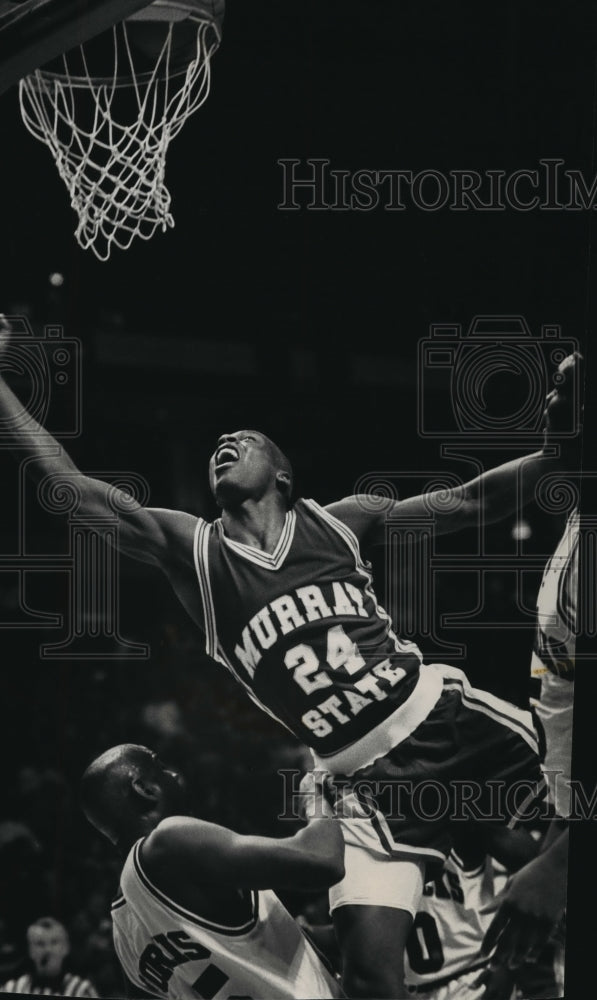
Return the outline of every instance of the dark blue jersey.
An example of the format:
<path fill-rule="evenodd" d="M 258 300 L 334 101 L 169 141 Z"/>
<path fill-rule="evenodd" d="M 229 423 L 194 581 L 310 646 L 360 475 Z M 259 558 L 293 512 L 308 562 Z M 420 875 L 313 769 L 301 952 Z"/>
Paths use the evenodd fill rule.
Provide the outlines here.
<path fill-rule="evenodd" d="M 331 770 L 349 773 L 368 759 L 380 756 L 411 732 L 433 706 L 439 694 L 434 685 L 420 683 L 421 653 L 414 643 L 397 638 L 385 610 L 379 606 L 373 591 L 369 565 L 361 559 L 357 538 L 347 526 L 311 500 L 302 499 L 288 513 L 275 551 L 271 554 L 226 538 L 221 521 L 198 523 L 195 541 L 195 559 L 204 610 L 207 653 L 228 667 L 253 699 L 314 751 Z M 359 747 L 366 737 L 366 752 L 346 753 L 348 748 Z"/>

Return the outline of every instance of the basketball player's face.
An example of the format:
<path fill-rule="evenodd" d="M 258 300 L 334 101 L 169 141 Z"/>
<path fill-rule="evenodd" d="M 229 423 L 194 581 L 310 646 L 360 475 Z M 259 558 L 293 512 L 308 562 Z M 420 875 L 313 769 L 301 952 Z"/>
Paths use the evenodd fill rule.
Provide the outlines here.
<path fill-rule="evenodd" d="M 248 498 L 260 499 L 268 490 L 275 487 L 278 464 L 275 460 L 273 444 L 266 436 L 256 431 L 244 430 L 220 436 L 216 448 L 210 460 L 209 473 L 211 490 L 218 504 L 223 507 L 239 503 Z"/>
<path fill-rule="evenodd" d="M 34 926 L 30 928 L 27 935 L 29 956 L 34 964 L 38 975 L 48 978 L 52 978 L 60 974 L 63 962 L 69 951 L 68 939 L 62 927 L 48 928 Z"/>
<path fill-rule="evenodd" d="M 149 775 L 160 786 L 164 815 L 170 815 L 187 812 L 188 807 L 188 796 L 186 783 L 184 777 L 178 772 L 162 762 L 156 753 L 146 749 L 146 757 L 144 765 L 150 773 Z"/>

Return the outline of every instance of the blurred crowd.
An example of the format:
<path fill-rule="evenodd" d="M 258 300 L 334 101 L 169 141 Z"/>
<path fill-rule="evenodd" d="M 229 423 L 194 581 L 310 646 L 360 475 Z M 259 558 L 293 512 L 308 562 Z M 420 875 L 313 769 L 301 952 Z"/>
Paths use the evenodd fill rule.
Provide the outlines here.
<path fill-rule="evenodd" d="M 87 663 L 63 677 L 62 716 L 59 739 L 45 731 L 61 712 L 54 671 L 31 668 L 36 700 L 20 729 L 19 765 L 5 771 L 0 821 L 0 984 L 5 991 L 36 992 L 23 976 L 33 975 L 33 985 L 50 981 L 50 992 L 70 995 L 60 976 L 65 972 L 91 982 L 90 996 L 123 997 L 128 991 L 113 952 L 109 906 L 118 889 L 120 861 L 109 844 L 90 827 L 78 806 L 78 783 L 84 768 L 97 753 L 124 741 L 151 746 L 165 760 L 183 770 L 192 789 L 198 815 L 239 830 L 281 835 L 293 833 L 297 822 L 277 818 L 284 810 L 285 787 L 277 772 L 279 768 L 305 769 L 308 765 L 304 750 L 244 697 L 233 680 L 203 656 L 197 644 L 166 630 L 154 646 L 158 651 L 151 661 L 135 666 L 121 664 L 103 669 Z M 38 970 L 31 956 L 31 927 L 45 917 L 61 922 L 62 931 L 45 930 L 62 937 L 60 970 L 52 963 Z M 296 911 L 299 903 L 289 899 L 288 906 Z M 161 661 L 163 657 L 170 661 L 167 671 Z"/>

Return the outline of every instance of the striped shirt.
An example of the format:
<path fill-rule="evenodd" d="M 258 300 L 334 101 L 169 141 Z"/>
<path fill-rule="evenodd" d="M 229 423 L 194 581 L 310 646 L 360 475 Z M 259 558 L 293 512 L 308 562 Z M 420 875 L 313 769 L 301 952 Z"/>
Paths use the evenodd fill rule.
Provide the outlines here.
<path fill-rule="evenodd" d="M 35 995 L 70 997 L 97 998 L 98 994 L 89 980 L 67 972 L 61 979 L 54 982 L 50 985 L 47 981 L 45 983 L 31 974 L 27 973 L 15 979 L 11 979 L 1 987 L 1 991 L 7 993 L 21 993 Z"/>

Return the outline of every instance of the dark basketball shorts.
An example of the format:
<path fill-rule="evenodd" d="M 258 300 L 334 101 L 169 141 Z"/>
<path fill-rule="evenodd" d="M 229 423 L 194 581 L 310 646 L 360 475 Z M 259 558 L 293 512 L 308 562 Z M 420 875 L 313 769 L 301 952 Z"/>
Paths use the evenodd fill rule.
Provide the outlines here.
<path fill-rule="evenodd" d="M 350 902 L 397 906 L 414 911 L 423 882 L 441 867 L 452 846 L 452 833 L 456 824 L 471 823 L 514 826 L 523 823 L 532 823 L 545 815 L 547 786 L 541 771 L 537 736 L 530 713 L 470 685 L 462 670 L 437 665 L 443 676 L 443 693 L 425 720 L 405 739 L 384 756 L 345 779 L 337 774 L 333 780 L 335 811 L 343 826 L 346 849 L 346 878 L 329 892 L 332 909 Z"/>

